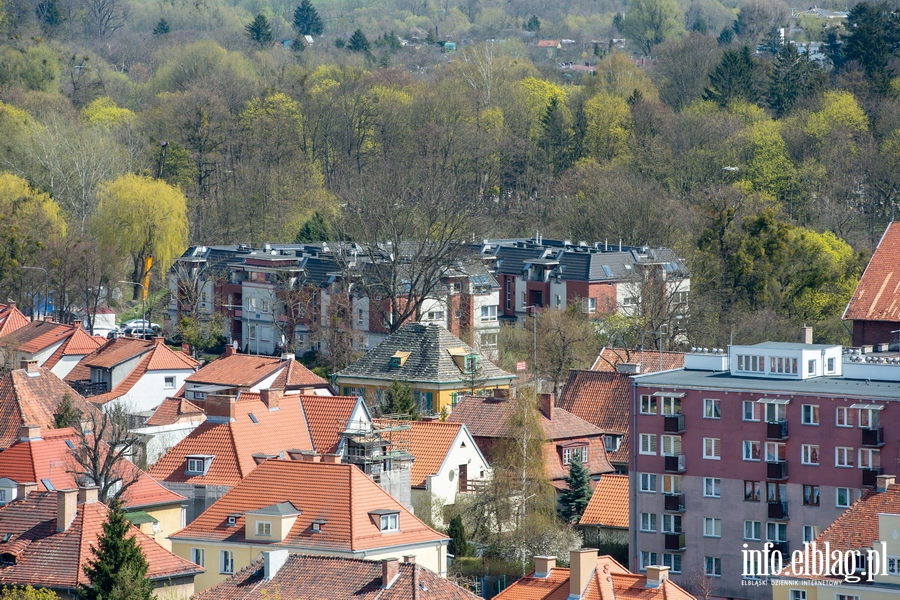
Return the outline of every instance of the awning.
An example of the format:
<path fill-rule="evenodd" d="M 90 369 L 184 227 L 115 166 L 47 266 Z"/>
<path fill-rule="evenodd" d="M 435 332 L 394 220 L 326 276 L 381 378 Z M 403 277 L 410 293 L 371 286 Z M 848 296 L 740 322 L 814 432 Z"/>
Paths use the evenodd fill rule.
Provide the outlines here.
<path fill-rule="evenodd" d="M 762 398 L 758 400 L 757 399 L 757 403 L 765 404 L 786 405 L 790 403 L 790 399 L 770 398 Z"/>
<path fill-rule="evenodd" d="M 885 405 L 858 403 L 859 404 L 854 404 L 849 407 L 852 409 L 875 410 L 883 410 Z"/>
<path fill-rule="evenodd" d="M 124 515 L 126 519 L 135 525 L 139 525 L 147 523 L 155 523 L 159 520 L 145 511 L 133 511 L 131 512 L 126 512 Z"/>
<path fill-rule="evenodd" d="M 681 398 L 685 396 L 685 393 L 673 392 L 660 391 L 653 394 L 653 396 L 658 397 L 664 397 Z"/>

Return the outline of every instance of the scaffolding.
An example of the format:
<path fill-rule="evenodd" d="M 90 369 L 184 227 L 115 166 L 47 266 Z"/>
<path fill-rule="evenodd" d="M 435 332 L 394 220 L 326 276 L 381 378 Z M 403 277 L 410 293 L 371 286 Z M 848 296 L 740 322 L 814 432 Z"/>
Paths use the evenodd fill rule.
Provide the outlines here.
<path fill-rule="evenodd" d="M 390 414 L 374 420 L 371 426 L 367 423 L 360 423 L 342 433 L 346 440 L 344 456 L 345 462 L 356 465 L 375 481 L 381 483 L 382 476 L 392 471 L 409 469 L 414 459 L 410 451 L 411 427 L 409 423 L 409 415 L 397 414 Z"/>

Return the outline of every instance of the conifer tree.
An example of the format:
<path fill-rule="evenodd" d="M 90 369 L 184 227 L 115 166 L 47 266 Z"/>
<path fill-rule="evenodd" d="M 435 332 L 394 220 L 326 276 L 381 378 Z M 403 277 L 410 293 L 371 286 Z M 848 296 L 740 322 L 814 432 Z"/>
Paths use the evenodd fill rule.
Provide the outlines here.
<path fill-rule="evenodd" d="M 347 45 L 348 49 L 354 52 L 370 52 L 370 42 L 363 33 L 361 29 L 357 29 L 352 35 Z"/>
<path fill-rule="evenodd" d="M 316 211 L 311 218 L 304 223 L 298 232 L 295 239 L 295 243 L 311 243 L 332 241 L 333 237 L 330 226 L 321 213 Z"/>
<path fill-rule="evenodd" d="M 780 50 L 773 61 L 769 76 L 770 80 L 767 97 L 768 106 L 780 117 L 790 111 L 800 98 L 811 96 L 824 90 L 825 76 L 821 69 L 811 60 L 807 54 L 799 52 L 794 44 L 785 44 Z"/>
<path fill-rule="evenodd" d="M 744 46 L 740 49 L 728 49 L 723 53 L 721 61 L 710 74 L 710 85 L 706 88 L 703 98 L 707 100 L 711 100 L 724 107 L 734 100 L 743 100 L 750 103 L 756 103 L 759 99 L 759 93 L 757 77 L 757 65 L 752 56 L 749 46 Z"/>
<path fill-rule="evenodd" d="M 149 566 L 138 543 L 131 525 L 117 501 L 110 509 L 107 521 L 102 526 L 102 533 L 97 541 L 97 546 L 90 548 L 94 556 L 84 567 L 84 572 L 90 581 L 90 585 L 81 585 L 77 595 L 80 600 L 152 600 L 154 586 L 146 576 Z"/>
<path fill-rule="evenodd" d="M 156 25 L 153 30 L 153 35 L 163 35 L 168 34 L 170 30 L 170 26 L 165 18 L 161 18 Z"/>
<path fill-rule="evenodd" d="M 258 44 L 263 45 L 272 44 L 274 37 L 270 25 L 264 15 L 258 14 L 251 23 L 245 27 L 247 37 L 252 41 Z"/>
<path fill-rule="evenodd" d="M 448 545 L 448 552 L 455 557 L 462 557 L 466 555 L 468 548 L 463 521 L 461 515 L 457 515 L 449 522 L 448 535 L 451 539 Z"/>
<path fill-rule="evenodd" d="M 567 522 L 573 523 L 579 520 L 588 504 L 592 493 L 589 473 L 582 463 L 580 453 L 576 451 L 573 455 L 569 466 L 569 472 L 564 480 L 568 486 L 560 496 L 560 517 Z"/>
<path fill-rule="evenodd" d="M 418 419 L 419 415 L 418 407 L 414 401 L 412 391 L 409 385 L 394 379 L 391 384 L 385 395 L 385 400 L 382 409 L 382 414 L 398 414 L 409 415 L 413 420 Z"/>
<path fill-rule="evenodd" d="M 300 35 L 321 35 L 324 30 L 323 23 L 315 8 L 312 4 L 310 0 L 302 0 L 300 5 L 295 10 L 293 20 L 293 25 Z"/>

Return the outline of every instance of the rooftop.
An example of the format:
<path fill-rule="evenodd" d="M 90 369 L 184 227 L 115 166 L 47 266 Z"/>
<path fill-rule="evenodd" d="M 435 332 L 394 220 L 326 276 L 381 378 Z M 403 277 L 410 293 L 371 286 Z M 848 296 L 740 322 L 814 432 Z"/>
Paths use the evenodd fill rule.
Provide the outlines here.
<path fill-rule="evenodd" d="M 325 380 L 317 376 L 300 364 L 293 360 L 288 361 L 278 357 L 262 356 L 235 353 L 231 354 L 227 353 L 206 365 L 192 374 L 186 379 L 186 383 L 193 384 L 219 385 L 237 388 L 250 388 L 267 378 L 278 374 L 282 374 L 284 369 L 290 365 L 298 373 L 293 373 L 292 384 L 306 383 L 318 385 L 327 384 Z M 285 387 L 274 384 L 273 387 Z M 300 378 L 301 373 L 306 377 Z"/>
<path fill-rule="evenodd" d="M 900 269 L 900 222 L 894 222 L 889 224 L 869 262 L 845 310 L 842 318 L 846 320 L 882 321 L 896 322 L 900 320 Z"/>
<path fill-rule="evenodd" d="M 606 527 L 628 529 L 629 525 L 629 479 L 628 475 L 610 474 L 604 474 L 597 483 L 592 496 L 580 520 L 579 525 L 590 525 Z"/>
<path fill-rule="evenodd" d="M 616 371 L 619 363 L 640 364 L 640 373 L 647 373 L 684 367 L 684 354 L 680 352 L 671 352 L 665 351 L 661 353 L 656 351 L 629 350 L 624 348 L 618 348 L 604 347 L 590 369 L 596 371 Z"/>
<path fill-rule="evenodd" d="M 619 450 L 610 454 L 611 462 L 628 463 L 630 444 L 630 418 L 633 384 L 629 375 L 612 371 L 570 370 L 557 402 L 557 409 L 563 409 L 573 414 L 605 431 L 620 433 L 624 435 Z"/>
<path fill-rule="evenodd" d="M 206 419 L 205 412 L 201 408 L 182 398 L 168 397 L 159 405 L 145 424 L 146 427 L 161 426 L 170 425 L 182 422 L 201 421 Z"/>

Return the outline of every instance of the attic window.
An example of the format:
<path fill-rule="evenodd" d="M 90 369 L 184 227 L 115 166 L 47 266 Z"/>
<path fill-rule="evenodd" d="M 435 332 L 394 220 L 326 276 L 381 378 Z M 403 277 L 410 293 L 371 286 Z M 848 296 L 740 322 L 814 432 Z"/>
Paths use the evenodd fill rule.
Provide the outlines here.
<path fill-rule="evenodd" d="M 258 424 L 259 422 L 256 416 L 252 413 L 248 413 L 248 415 L 250 419 L 254 424 Z"/>
<path fill-rule="evenodd" d="M 55 488 L 50 480 L 45 478 L 46 479 L 41 479 L 41 482 L 44 486 L 47 491 L 55 491 Z"/>
<path fill-rule="evenodd" d="M 399 513 L 393 513 L 391 514 L 381 515 L 380 522 L 380 529 L 382 533 L 389 532 L 399 531 Z"/>
<path fill-rule="evenodd" d="M 227 516 L 227 522 L 228 526 L 233 526 L 237 525 L 237 521 L 240 516 L 240 514 L 232 514 Z"/>
<path fill-rule="evenodd" d="M 472 373 L 478 370 L 479 363 L 479 359 L 478 355 L 470 354 L 465 357 L 464 365 L 464 369 L 465 373 Z"/>
<path fill-rule="evenodd" d="M 602 265 L 602 268 L 604 272 L 607 277 L 611 278 L 613 277 L 613 273 L 611 267 L 608 265 Z"/>
<path fill-rule="evenodd" d="M 397 351 L 390 359 L 390 367 L 400 367 L 404 365 L 411 353 L 407 352 Z"/>
<path fill-rule="evenodd" d="M 73 441 L 68 439 L 64 441 L 69 448 L 74 450 L 76 447 Z"/>
<path fill-rule="evenodd" d="M 13 534 L 14 533 L 5 533 L 2 539 L 2 543 L 6 543 L 7 542 L 12 538 Z"/>
<path fill-rule="evenodd" d="M 16 555 L 9 553 L 2 553 L 0 556 L 0 566 L 11 566 L 16 564 Z"/>
<path fill-rule="evenodd" d="M 322 519 L 318 519 L 311 522 L 311 529 L 313 533 L 320 532 L 322 527 L 328 520 Z"/>
<path fill-rule="evenodd" d="M 210 466 L 214 456 L 210 455 L 190 455 L 186 457 L 187 464 L 185 474 L 188 475 L 206 475 Z"/>

